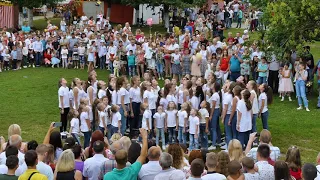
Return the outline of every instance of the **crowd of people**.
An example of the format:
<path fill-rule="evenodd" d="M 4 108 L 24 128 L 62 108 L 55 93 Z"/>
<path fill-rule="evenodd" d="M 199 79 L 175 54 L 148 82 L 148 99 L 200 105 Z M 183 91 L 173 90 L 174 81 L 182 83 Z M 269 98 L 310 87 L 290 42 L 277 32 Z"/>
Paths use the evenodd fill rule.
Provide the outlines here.
<path fill-rule="evenodd" d="M 61 123 L 57 122 L 51 124 L 42 144 L 38 145 L 37 141 L 23 142 L 19 125 L 10 125 L 8 132 L 8 141 L 1 140 L 0 169 L 0 179 L 53 179 L 79 179 L 86 178 L 91 180 L 124 179 L 243 179 L 284 180 L 299 179 L 312 180 L 317 177 L 317 168 L 312 164 L 302 165 L 299 148 L 294 146 L 288 149 L 285 161 L 279 160 L 280 154 L 279 148 L 271 144 L 271 134 L 268 130 L 269 105 L 273 102 L 273 95 L 278 92 L 283 102 L 286 95 L 291 102 L 291 96 L 295 91 L 298 101 L 298 111 L 304 108 L 309 111 L 307 96 L 309 82 L 314 80 L 314 74 L 318 73 L 318 84 L 320 84 L 320 63 L 315 63 L 309 47 L 305 47 L 305 54 L 299 58 L 293 49 L 290 58 L 282 62 L 274 54 L 270 60 L 261 50 L 256 41 L 248 46 L 249 35 L 247 30 L 233 34 L 229 32 L 228 37 L 224 37 L 223 32 L 230 22 L 217 12 L 202 10 L 185 11 L 185 20 L 174 24 L 165 35 L 158 34 L 147 36 L 138 28 L 134 35 L 129 23 L 113 27 L 101 13 L 95 19 L 84 16 L 69 23 L 62 19 L 59 28 L 49 23 L 46 31 L 29 33 L 24 31 L 10 32 L 5 28 L 2 30 L 0 48 L 0 72 L 38 66 L 45 66 L 80 69 L 87 67 L 88 79 L 73 78 L 69 86 L 65 78 L 59 79 L 58 99 L 61 118 Z M 235 0 L 220 10 L 228 18 L 236 18 L 241 28 L 243 4 Z M 99 80 L 96 68 L 110 70 L 109 78 Z M 257 118 L 262 120 L 262 132 L 257 134 Z M 253 19 L 252 32 L 259 23 Z M 208 152 L 219 148 L 223 150 L 218 153 Z M 251 16 L 257 16 L 257 12 L 252 11 Z M 320 165 L 320 156 L 316 161 Z M 320 108 L 320 93 L 318 105 Z M 58 126 L 61 131 L 55 131 Z"/>

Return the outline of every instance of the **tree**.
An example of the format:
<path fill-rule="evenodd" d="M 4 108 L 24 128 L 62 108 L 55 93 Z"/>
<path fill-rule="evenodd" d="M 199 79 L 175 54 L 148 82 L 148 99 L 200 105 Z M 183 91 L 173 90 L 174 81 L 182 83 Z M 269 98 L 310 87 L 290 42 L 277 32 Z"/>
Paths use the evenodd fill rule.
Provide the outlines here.
<path fill-rule="evenodd" d="M 156 6 L 163 5 L 163 19 L 165 23 L 165 27 L 168 28 L 169 26 L 169 11 L 170 7 L 184 8 L 191 7 L 201 6 L 205 4 L 208 1 L 204 0 L 121 0 L 122 3 L 128 5 L 135 7 L 137 7 L 141 4 L 147 4 L 150 6 Z"/>
<path fill-rule="evenodd" d="M 259 0 L 253 0 L 262 3 L 267 3 L 263 17 L 266 21 L 268 29 L 267 31 L 262 31 L 263 39 L 265 43 L 266 50 L 274 53 L 283 60 L 285 53 L 295 48 L 297 49 L 299 54 L 301 54 L 304 45 L 313 41 L 320 35 L 320 4 L 318 0 L 279 0 L 275 1 Z"/>

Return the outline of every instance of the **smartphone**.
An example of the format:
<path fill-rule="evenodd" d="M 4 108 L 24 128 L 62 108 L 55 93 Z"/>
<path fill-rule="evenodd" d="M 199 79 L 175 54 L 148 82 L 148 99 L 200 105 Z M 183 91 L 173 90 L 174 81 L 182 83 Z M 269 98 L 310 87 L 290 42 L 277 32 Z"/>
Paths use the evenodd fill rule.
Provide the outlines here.
<path fill-rule="evenodd" d="M 258 138 L 260 137 L 260 133 L 257 132 L 256 135 L 257 139 Z"/>
<path fill-rule="evenodd" d="M 62 126 L 62 122 L 54 122 L 53 127 L 57 128 L 55 127 L 61 127 Z"/>

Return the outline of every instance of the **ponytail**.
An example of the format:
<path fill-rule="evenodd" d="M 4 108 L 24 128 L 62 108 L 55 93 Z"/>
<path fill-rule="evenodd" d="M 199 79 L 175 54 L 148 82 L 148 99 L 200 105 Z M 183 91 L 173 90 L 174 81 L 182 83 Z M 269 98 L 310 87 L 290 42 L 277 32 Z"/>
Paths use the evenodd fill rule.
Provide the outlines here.
<path fill-rule="evenodd" d="M 264 88 L 264 92 L 266 93 L 267 97 L 267 103 L 268 105 L 272 104 L 273 100 L 273 92 L 272 88 L 265 83 L 263 84 Z"/>
<path fill-rule="evenodd" d="M 248 91 L 250 90 L 244 90 L 243 95 L 243 99 L 244 101 L 248 111 L 250 111 L 252 108 L 252 104 L 250 100 L 249 99 L 251 95 L 252 94 Z"/>

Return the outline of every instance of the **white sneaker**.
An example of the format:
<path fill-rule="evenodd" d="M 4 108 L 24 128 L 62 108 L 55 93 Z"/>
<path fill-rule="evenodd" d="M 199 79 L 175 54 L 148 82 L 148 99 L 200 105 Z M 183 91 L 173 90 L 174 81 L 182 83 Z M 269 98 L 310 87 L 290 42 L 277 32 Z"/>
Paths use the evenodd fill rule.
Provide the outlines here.
<path fill-rule="evenodd" d="M 35 65 L 31 66 L 34 68 L 35 68 Z"/>
<path fill-rule="evenodd" d="M 280 97 L 282 97 L 280 93 L 279 96 Z"/>
<path fill-rule="evenodd" d="M 211 151 L 212 150 L 216 150 L 216 146 L 212 146 L 212 145 L 207 149 Z"/>
<path fill-rule="evenodd" d="M 288 98 L 290 102 L 292 101 L 291 97 Z"/>
<path fill-rule="evenodd" d="M 282 96 L 281 101 L 284 101 L 284 96 Z"/>
<path fill-rule="evenodd" d="M 306 107 L 306 111 L 308 112 L 311 111 L 307 108 L 309 107 Z"/>
<path fill-rule="evenodd" d="M 301 105 L 300 107 L 297 108 L 297 110 L 302 110 L 303 109 Z"/>
<path fill-rule="evenodd" d="M 162 146 L 162 150 L 165 150 L 167 148 L 164 146 Z"/>
<path fill-rule="evenodd" d="M 227 145 L 226 144 L 222 146 L 219 148 L 224 150 L 227 149 Z"/>

